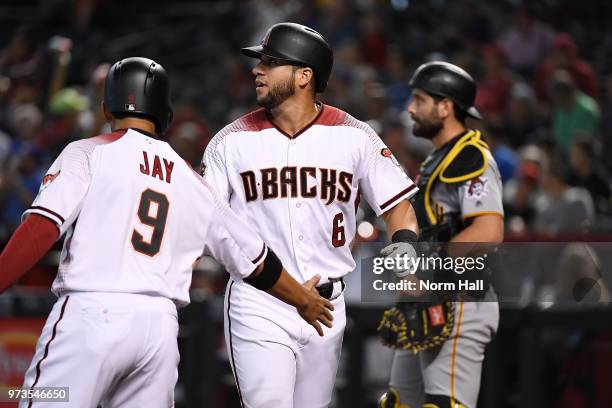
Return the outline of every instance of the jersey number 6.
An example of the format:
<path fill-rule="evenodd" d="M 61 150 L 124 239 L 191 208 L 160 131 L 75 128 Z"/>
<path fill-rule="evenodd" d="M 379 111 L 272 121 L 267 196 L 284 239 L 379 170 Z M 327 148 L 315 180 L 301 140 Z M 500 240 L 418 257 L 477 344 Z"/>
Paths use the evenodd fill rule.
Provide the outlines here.
<path fill-rule="evenodd" d="M 340 212 L 335 215 L 333 220 L 332 239 L 332 245 L 335 247 L 340 247 L 344 245 L 346 241 L 345 234 L 345 229 L 341 224 L 344 220 L 344 216 L 342 212 Z"/>
<path fill-rule="evenodd" d="M 143 235 L 134 229 L 131 240 L 134 249 L 139 252 L 149 256 L 155 256 L 160 250 L 166 224 L 169 206 L 169 201 L 165 195 L 154 191 L 150 189 L 146 189 L 142 194 L 137 214 L 141 223 L 153 228 L 150 240 L 145 242 Z M 154 216 L 150 215 L 152 203 L 156 204 L 157 210 Z"/>

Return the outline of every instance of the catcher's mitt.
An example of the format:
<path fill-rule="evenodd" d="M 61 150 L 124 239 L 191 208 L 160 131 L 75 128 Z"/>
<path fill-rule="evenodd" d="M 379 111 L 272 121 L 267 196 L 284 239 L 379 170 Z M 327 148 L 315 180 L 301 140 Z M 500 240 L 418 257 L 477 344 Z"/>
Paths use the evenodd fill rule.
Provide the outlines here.
<path fill-rule="evenodd" d="M 394 307 L 385 311 L 377 329 L 380 338 L 384 345 L 393 348 L 412 350 L 415 355 L 419 352 L 442 344 L 450 337 L 454 324 L 455 303 L 451 301 L 444 301 L 440 303 L 423 303 L 419 302 L 405 303 L 399 303 Z"/>

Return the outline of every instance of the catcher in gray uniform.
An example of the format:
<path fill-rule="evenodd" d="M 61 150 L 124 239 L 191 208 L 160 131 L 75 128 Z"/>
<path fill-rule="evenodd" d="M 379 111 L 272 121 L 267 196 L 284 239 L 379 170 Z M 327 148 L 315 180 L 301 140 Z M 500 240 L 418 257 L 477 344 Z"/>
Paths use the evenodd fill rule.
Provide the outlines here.
<path fill-rule="evenodd" d="M 481 140 L 479 131 L 466 128 L 465 121 L 467 116 L 482 119 L 473 104 L 477 88 L 470 74 L 456 66 L 445 62 L 430 62 L 419 67 L 411 79 L 412 97 L 408 110 L 414 122 L 413 133 L 417 136 L 431 139 L 436 149 L 422 164 L 418 191 L 413 202 L 421 230 L 420 241 L 443 242 L 479 242 L 497 244 L 503 240 L 502 186 L 498 168 L 486 143 Z M 499 320 L 499 309 L 494 289 L 485 283 L 483 289 L 465 293 L 451 301 L 442 301 L 440 305 L 417 303 L 404 303 L 403 314 L 400 306 L 385 312 L 379 330 L 384 343 L 396 349 L 392 364 L 389 389 L 380 399 L 379 408 L 471 408 L 476 407 L 485 348 L 496 332 Z M 384 249 L 382 255 L 410 252 L 410 248 L 401 248 L 402 243 L 395 243 Z M 404 334 L 398 335 L 399 322 L 404 325 Z M 423 328 L 424 338 L 418 339 L 419 328 Z M 453 253 L 452 256 L 469 255 Z"/>

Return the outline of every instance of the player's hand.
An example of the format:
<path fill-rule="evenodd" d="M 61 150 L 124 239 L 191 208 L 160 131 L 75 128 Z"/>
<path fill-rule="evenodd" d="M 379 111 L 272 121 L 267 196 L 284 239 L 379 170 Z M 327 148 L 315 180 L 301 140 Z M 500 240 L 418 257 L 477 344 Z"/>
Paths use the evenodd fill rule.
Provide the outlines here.
<path fill-rule="evenodd" d="M 397 242 L 389 245 L 382 249 L 380 253 L 381 255 L 392 259 L 400 263 L 395 262 L 395 267 L 390 270 L 398 277 L 403 278 L 416 272 L 416 265 L 414 262 L 417 258 L 417 254 L 414 245 L 408 242 Z"/>
<path fill-rule="evenodd" d="M 303 319 L 315 328 L 320 337 L 324 335 L 323 330 L 320 323 L 331 329 L 332 325 L 333 317 L 331 313 L 334 309 L 333 305 L 326 299 L 320 296 L 315 287 L 321 279 L 320 275 L 316 275 L 303 284 L 303 286 L 306 290 L 306 302 L 301 306 L 297 308 L 298 312 Z"/>
<path fill-rule="evenodd" d="M 415 299 L 424 296 L 427 292 L 420 287 L 420 276 L 417 276 L 418 271 L 415 263 L 417 256 L 416 250 L 412 243 L 404 242 L 397 242 L 389 245 L 382 249 L 380 255 L 396 260 L 401 257 L 401 263 L 394 263 L 394 266 L 391 270 L 400 281 L 406 281 L 406 287 L 413 288 L 410 290 L 405 290 L 398 293 L 398 301 L 402 299 Z"/>

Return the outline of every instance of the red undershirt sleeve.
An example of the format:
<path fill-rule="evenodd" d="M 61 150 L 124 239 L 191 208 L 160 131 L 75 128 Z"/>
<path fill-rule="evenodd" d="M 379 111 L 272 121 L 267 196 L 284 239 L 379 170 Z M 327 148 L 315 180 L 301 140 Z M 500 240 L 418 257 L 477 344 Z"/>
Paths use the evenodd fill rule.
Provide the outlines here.
<path fill-rule="evenodd" d="M 46 217 L 36 214 L 30 214 L 14 233 L 6 246 L 0 256 L 0 293 L 4 292 L 10 286 L 27 272 L 47 253 L 59 236 L 59 230 L 55 223 Z"/>

